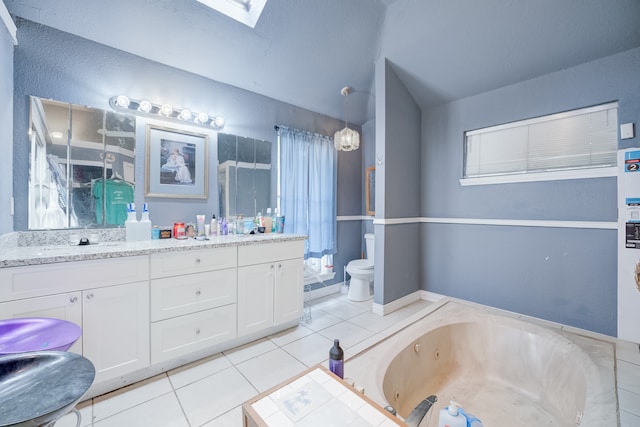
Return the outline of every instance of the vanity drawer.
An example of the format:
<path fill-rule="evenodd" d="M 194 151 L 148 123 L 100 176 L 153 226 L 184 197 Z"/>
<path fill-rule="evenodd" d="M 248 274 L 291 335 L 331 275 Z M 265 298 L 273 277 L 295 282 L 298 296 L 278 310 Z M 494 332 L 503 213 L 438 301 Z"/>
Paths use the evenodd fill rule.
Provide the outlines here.
<path fill-rule="evenodd" d="M 157 322 L 151 323 L 151 363 L 155 364 L 170 360 L 236 338 L 236 304 L 225 306 Z"/>
<path fill-rule="evenodd" d="M 233 268 L 222 270 L 156 279 L 151 280 L 151 321 L 158 321 L 237 302 L 237 270 Z"/>
<path fill-rule="evenodd" d="M 61 263 L 5 268 L 0 268 L 0 301 L 7 301 L 53 294 L 143 281 L 147 281 L 149 276 L 149 259 L 147 255 L 137 256 Z"/>
<path fill-rule="evenodd" d="M 243 266 L 266 263 L 281 260 L 303 258 L 304 254 L 304 240 L 299 240 L 295 241 L 291 241 L 271 243 L 238 246 L 238 265 Z"/>
<path fill-rule="evenodd" d="M 150 258 L 151 266 L 151 278 L 170 277 L 185 274 L 224 269 L 237 267 L 237 247 L 230 247 L 185 251 L 180 251 L 157 253 L 151 254 Z"/>

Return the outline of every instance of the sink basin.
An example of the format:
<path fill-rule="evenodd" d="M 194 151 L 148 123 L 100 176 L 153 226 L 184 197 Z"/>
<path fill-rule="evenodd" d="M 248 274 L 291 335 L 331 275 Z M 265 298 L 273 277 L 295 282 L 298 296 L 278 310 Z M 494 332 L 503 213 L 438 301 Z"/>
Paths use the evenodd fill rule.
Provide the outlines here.
<path fill-rule="evenodd" d="M 16 318 L 10 319 L 0 320 L 0 355 L 5 354 L 13 354 L 31 351 L 43 351 L 47 350 L 66 351 L 81 336 L 81 328 L 77 325 L 71 322 L 59 319 L 47 318 Z"/>
<path fill-rule="evenodd" d="M 95 376 L 95 368 L 89 360 L 75 353 L 51 351 L 42 351 L 0 356 L 0 427 L 27 427 L 46 426 L 60 418 L 72 409 L 92 384 Z"/>

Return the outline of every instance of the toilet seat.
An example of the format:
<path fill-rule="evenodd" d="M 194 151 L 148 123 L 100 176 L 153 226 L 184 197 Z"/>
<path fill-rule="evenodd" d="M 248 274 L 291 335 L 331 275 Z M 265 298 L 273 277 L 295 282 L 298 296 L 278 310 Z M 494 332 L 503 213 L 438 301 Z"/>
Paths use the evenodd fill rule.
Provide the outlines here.
<path fill-rule="evenodd" d="M 364 270 L 372 270 L 374 267 L 372 260 L 366 259 L 360 259 L 356 260 L 353 260 L 348 263 L 347 267 L 349 268 L 353 267 L 354 268 Z"/>

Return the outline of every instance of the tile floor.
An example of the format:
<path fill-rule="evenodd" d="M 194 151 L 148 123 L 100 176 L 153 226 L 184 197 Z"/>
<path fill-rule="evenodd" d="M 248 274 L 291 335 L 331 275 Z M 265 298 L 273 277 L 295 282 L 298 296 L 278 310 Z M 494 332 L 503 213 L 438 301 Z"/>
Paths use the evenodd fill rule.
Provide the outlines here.
<path fill-rule="evenodd" d="M 82 402 L 78 407 L 82 415 L 82 426 L 111 427 L 136 426 L 173 427 L 241 427 L 241 404 L 254 396 L 318 363 L 325 363 L 334 338 L 339 338 L 347 357 L 355 346 L 365 340 L 370 340 L 388 328 L 430 305 L 427 301 L 418 301 L 384 317 L 371 313 L 372 301 L 360 303 L 349 301 L 344 294 L 334 294 L 311 302 L 311 322 L 303 321 L 296 327 L 190 364 L 104 395 Z M 72 427 L 76 425 L 76 417 L 71 413 L 58 421 L 55 427 Z"/>

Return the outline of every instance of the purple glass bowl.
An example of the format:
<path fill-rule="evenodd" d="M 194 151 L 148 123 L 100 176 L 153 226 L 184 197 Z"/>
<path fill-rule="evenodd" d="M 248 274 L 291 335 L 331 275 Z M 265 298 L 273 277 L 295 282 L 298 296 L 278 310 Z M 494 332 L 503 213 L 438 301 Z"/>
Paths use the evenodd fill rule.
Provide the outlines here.
<path fill-rule="evenodd" d="M 77 325 L 71 322 L 59 319 L 49 318 L 17 318 L 11 319 L 0 320 L 0 354 L 13 354 L 25 352 L 40 351 L 50 350 L 51 351 L 65 351 L 69 349 L 81 335 L 81 328 Z"/>

